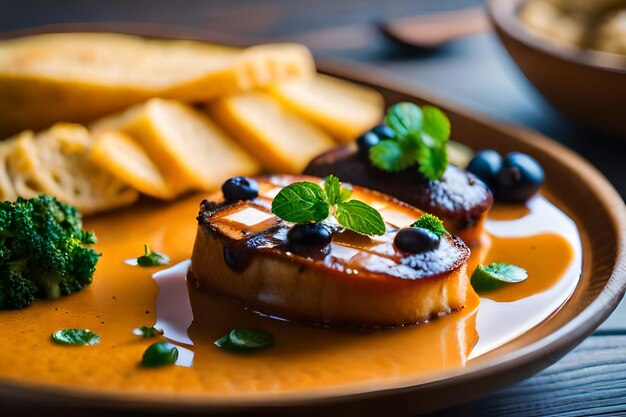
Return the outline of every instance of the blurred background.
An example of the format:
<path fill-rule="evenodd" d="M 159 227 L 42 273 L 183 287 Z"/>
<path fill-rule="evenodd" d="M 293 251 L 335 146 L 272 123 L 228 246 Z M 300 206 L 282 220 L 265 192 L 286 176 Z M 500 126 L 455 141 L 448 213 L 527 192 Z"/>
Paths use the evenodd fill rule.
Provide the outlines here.
<path fill-rule="evenodd" d="M 0 32 L 14 31 L 37 25 L 74 22 L 137 22 L 181 27 L 183 31 L 220 42 L 242 44 L 285 40 L 301 42 L 310 47 L 318 59 L 375 67 L 382 74 L 421 89 L 426 95 L 484 116 L 537 130 L 559 141 L 585 157 L 607 176 L 622 195 L 626 197 L 626 138 L 618 134 L 607 134 L 604 129 L 592 128 L 566 116 L 550 104 L 524 75 L 507 52 L 484 14 L 485 2 L 480 0 L 208 0 L 0 0 Z M 626 363 L 626 348 L 609 338 L 600 343 L 592 337 L 573 353 L 536 377 L 479 401 L 444 413 L 448 415 L 550 415 L 565 411 L 570 415 L 584 415 L 590 406 L 620 414 L 626 404 L 626 389 L 622 379 L 605 378 L 592 372 L 585 381 L 569 382 L 562 374 L 588 360 L 600 349 L 610 349 L 610 359 L 616 363 Z M 607 75 L 596 73 L 590 75 L 592 82 L 605 82 L 612 104 L 603 114 L 623 127 L 626 123 L 626 97 L 620 96 L 626 87 L 626 69 L 609 69 Z M 599 331 L 602 336 L 625 335 L 626 306 L 621 308 Z M 573 81 L 564 88 L 571 102 L 583 104 L 590 99 L 584 93 L 585 82 Z M 572 22 L 553 15 L 544 18 L 549 27 L 572 28 Z M 618 4 L 615 0 L 582 0 L 570 4 Z M 533 66 L 540 74 L 554 71 L 538 62 Z M 556 76 L 566 78 L 566 70 L 557 69 Z M 441 12 L 456 12 L 442 17 Z M 544 387 L 552 386 L 557 394 Z M 499 1 L 517 3 L 513 0 Z"/>

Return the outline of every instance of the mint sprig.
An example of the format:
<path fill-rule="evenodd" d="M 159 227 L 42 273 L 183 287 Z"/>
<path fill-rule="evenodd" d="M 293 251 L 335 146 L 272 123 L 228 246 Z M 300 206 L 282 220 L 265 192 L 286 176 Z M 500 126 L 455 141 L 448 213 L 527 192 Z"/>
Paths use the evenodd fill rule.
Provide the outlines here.
<path fill-rule="evenodd" d="M 413 223 L 410 227 L 417 227 L 429 230 L 439 237 L 443 235 L 447 232 L 442 221 L 438 217 L 427 213 L 425 213 Z"/>
<path fill-rule="evenodd" d="M 389 107 L 385 119 L 385 123 L 394 130 L 395 134 L 393 138 L 381 141 L 369 149 L 369 157 L 372 164 L 383 171 L 396 172 L 407 169 L 417 164 L 420 172 L 428 179 L 435 180 L 440 179 L 447 167 L 448 162 L 446 146 L 445 144 L 450 135 L 450 121 L 440 109 L 430 106 L 419 107 L 412 103 L 402 102 Z"/>
<path fill-rule="evenodd" d="M 284 187 L 276 196 L 272 202 L 272 213 L 286 221 L 298 223 L 321 222 L 325 220 L 332 214 L 340 225 L 348 229 L 364 235 L 381 235 L 385 233 L 386 227 L 381 215 L 376 209 L 358 200 L 350 200 L 352 189 L 343 186 L 337 177 L 331 174 L 324 181 L 324 188 L 317 184 L 310 182 L 297 182 Z"/>

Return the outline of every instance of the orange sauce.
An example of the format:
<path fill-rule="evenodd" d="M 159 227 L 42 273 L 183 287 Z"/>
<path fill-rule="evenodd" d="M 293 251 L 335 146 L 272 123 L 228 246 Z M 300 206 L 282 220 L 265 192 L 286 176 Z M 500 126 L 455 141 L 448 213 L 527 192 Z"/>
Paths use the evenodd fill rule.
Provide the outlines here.
<path fill-rule="evenodd" d="M 518 237 L 512 238 L 492 237 L 491 247 L 483 263 L 488 264 L 492 262 L 504 262 L 522 267 L 528 271 L 528 279 L 515 285 L 506 285 L 494 291 L 480 295 L 486 298 L 501 302 L 511 302 L 537 294 L 549 289 L 563 276 L 573 257 L 573 248 L 565 238 L 559 235 L 551 233 L 545 233 L 528 237 Z"/>
<path fill-rule="evenodd" d="M 159 286 L 152 276 L 160 268 L 143 268 L 126 264 L 125 260 L 141 255 L 144 243 L 169 255 L 173 265 L 190 257 L 197 226 L 195 221 L 201 196 L 195 195 L 171 204 L 145 201 L 131 209 L 89 219 L 85 228 L 96 230 L 99 240 L 96 248 L 103 253 L 92 285 L 77 294 L 54 301 L 38 301 L 22 311 L 0 311 L 0 380 L 67 386 L 87 390 L 102 390 L 124 394 L 147 392 L 157 395 L 202 395 L 206 397 L 243 397 L 309 390 L 356 383 L 381 381 L 399 377 L 429 377 L 445 369 L 464 366 L 479 337 L 475 328 L 479 299 L 474 294 L 465 309 L 427 324 L 368 333 L 326 329 L 262 317 L 216 297 L 188 288 L 194 320 L 188 330 L 189 342 L 176 344 L 193 352 L 192 365 L 145 369 L 138 366 L 145 347 L 159 339 L 145 339 L 131 334 L 134 328 L 155 323 L 157 297 L 167 297 L 171 290 L 164 290 L 159 295 Z M 471 263 L 495 260 L 515 263 L 528 269 L 530 277 L 527 282 L 495 291 L 487 296 L 497 301 L 511 301 L 544 291 L 556 283 L 572 260 L 571 248 L 565 238 L 552 234 L 542 234 L 521 238 L 495 237 L 485 240 L 483 248 L 474 252 Z M 251 354 L 238 354 L 220 350 L 212 343 L 234 327 L 262 327 L 271 331 L 277 340 L 274 347 Z M 50 342 L 50 333 L 62 328 L 88 328 L 99 333 L 102 339 L 100 345 L 75 347 L 56 345 Z M 170 308 L 170 313 L 183 312 L 189 301 L 180 296 Z M 174 285 L 187 287 L 180 278 Z"/>

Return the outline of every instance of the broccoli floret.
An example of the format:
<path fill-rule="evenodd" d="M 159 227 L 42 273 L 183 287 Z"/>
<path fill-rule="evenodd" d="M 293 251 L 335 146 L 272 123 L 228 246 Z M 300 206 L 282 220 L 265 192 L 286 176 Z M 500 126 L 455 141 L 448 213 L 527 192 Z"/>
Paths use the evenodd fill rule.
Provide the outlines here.
<path fill-rule="evenodd" d="M 83 231 L 80 214 L 76 208 L 62 203 L 46 194 L 30 199 L 19 198 L 14 202 L 0 202 L 0 309 L 23 308 L 29 304 L 36 298 L 57 298 L 80 290 L 91 282 L 100 254 L 91 248 L 85 246 L 96 242 L 95 234 Z"/>
<path fill-rule="evenodd" d="M 4 267 L 0 269 L 0 310 L 11 309 L 20 309 L 25 307 L 32 303 L 36 297 L 38 290 L 34 282 L 27 279 L 11 267 Z"/>

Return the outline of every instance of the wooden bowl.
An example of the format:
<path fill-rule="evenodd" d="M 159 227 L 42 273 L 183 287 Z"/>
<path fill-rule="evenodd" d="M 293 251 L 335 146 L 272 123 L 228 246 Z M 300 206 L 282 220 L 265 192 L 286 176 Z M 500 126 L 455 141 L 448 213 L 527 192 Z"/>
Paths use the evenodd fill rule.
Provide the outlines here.
<path fill-rule="evenodd" d="M 561 46 L 542 36 L 535 34 L 525 27 L 518 15 L 519 10 L 529 0 L 488 0 L 489 14 L 499 37 L 510 55 L 525 75 L 545 97 L 549 101 L 557 108 L 572 119 L 604 133 L 626 141 L 626 57 L 599 51 L 577 49 Z"/>

